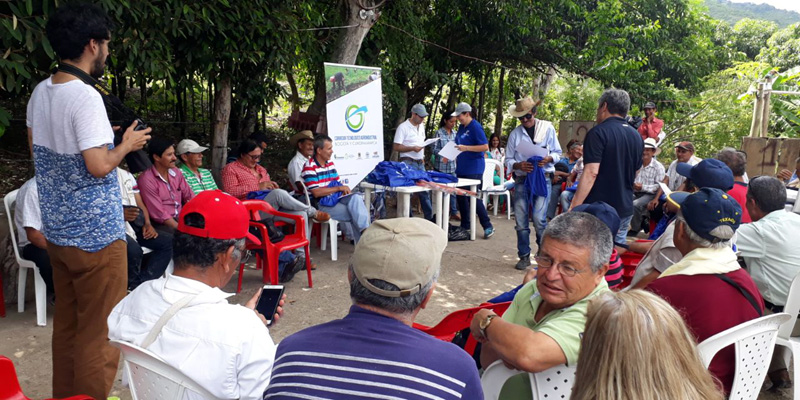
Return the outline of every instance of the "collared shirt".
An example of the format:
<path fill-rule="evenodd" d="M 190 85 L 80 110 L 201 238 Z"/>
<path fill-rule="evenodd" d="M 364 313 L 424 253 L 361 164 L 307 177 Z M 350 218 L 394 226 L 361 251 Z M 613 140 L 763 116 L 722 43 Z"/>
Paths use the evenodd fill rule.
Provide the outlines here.
<path fill-rule="evenodd" d="M 456 169 L 456 160 L 448 160 L 448 162 L 443 162 L 443 157 L 438 154 L 444 147 L 448 143 L 455 140 L 455 130 L 453 130 L 448 134 L 446 129 L 443 127 L 436 131 L 436 135 L 439 139 L 434 145 L 433 151 L 434 157 L 434 169 L 437 171 L 450 174 L 454 174 Z"/>
<path fill-rule="evenodd" d="M 118 177 L 123 206 L 137 206 L 135 195 L 139 193 L 138 184 L 135 178 L 130 172 L 118 167 L 116 169 Z M 125 221 L 125 230 L 127 235 L 133 238 L 136 238 L 136 234 L 129 222 Z"/>
<path fill-rule="evenodd" d="M 42 223 L 39 200 L 38 189 L 35 177 L 25 182 L 19 190 L 16 198 L 14 220 L 18 236 L 18 240 L 17 244 L 20 249 L 31 243 L 28 239 L 25 228 L 28 227 L 40 231 L 42 230 Z"/>
<path fill-rule="evenodd" d="M 160 357 L 168 364 L 178 369 L 218 398 L 233 399 L 261 399 L 261 395 L 269 383 L 275 352 L 275 346 L 267 329 L 252 309 L 228 303 L 226 299 L 232 295 L 195 280 L 171 275 L 143 283 L 115 306 L 108 318 L 109 338 L 141 345 L 158 320 L 172 304 L 188 295 L 199 294 L 188 306 L 178 311 L 165 325 L 156 339 L 147 349 Z M 187 396 L 194 399 L 200 396 Z"/>
<path fill-rule="evenodd" d="M 650 138 L 657 139 L 663 128 L 664 122 L 656 117 L 653 117 L 653 121 L 649 122 L 645 119 L 643 119 L 642 123 L 639 127 L 638 130 L 643 140 Z"/>
<path fill-rule="evenodd" d="M 518 125 L 509 135 L 506 147 L 505 154 L 506 171 L 512 171 L 512 167 L 514 163 L 522 162 L 528 160 L 523 155 L 516 151 L 518 144 L 523 141 L 532 143 L 533 141 L 525 129 L 523 125 Z M 562 156 L 562 149 L 558 140 L 556 132 L 554 128 L 550 125 L 545 135 L 545 139 L 540 143 L 534 143 L 549 150 L 549 156 L 553 158 L 552 162 L 545 165 L 544 172 L 551 173 L 555 171 L 554 165 Z M 518 176 L 528 175 L 520 170 L 514 170 L 514 174 Z"/>
<path fill-rule="evenodd" d="M 666 173 L 669 179 L 667 185 L 671 191 L 675 191 L 685 182 L 686 178 L 677 172 L 677 168 L 678 160 L 674 160 L 669 166 Z M 702 160 L 692 155 L 688 163 L 693 166 L 697 164 Z"/>
<path fill-rule="evenodd" d="M 181 172 L 176 168 L 172 168 L 168 170 L 168 181 L 161 176 L 154 165 L 147 170 L 141 173 L 138 179 L 140 194 L 144 203 L 148 210 L 151 221 L 162 224 L 171 218 L 176 219 L 180 213 L 183 204 L 184 204 L 194 197 L 194 193 L 188 185 Z"/>
<path fill-rule="evenodd" d="M 308 328 L 287 337 L 279 344 L 272 378 L 264 399 L 400 399 L 481 400 L 483 395 L 475 363 L 467 353 L 453 344 L 441 341 L 390 317 L 379 314 L 357 306 L 351 306 L 349 314 L 344 318 Z"/>
<path fill-rule="evenodd" d="M 394 138 L 393 143 L 401 144 L 405 146 L 422 146 L 425 139 L 425 126 L 423 122 L 416 126 L 415 126 L 408 120 L 406 120 L 397 127 Z M 399 157 L 408 157 L 417 160 L 423 160 L 424 154 L 424 148 L 418 152 L 412 151 L 399 153 Z"/>
<path fill-rule="evenodd" d="M 199 178 L 186 164 L 182 163 L 179 168 L 181 171 L 187 183 L 195 195 L 207 190 L 214 190 L 219 189 L 210 170 L 203 168 L 198 168 Z"/>
<path fill-rule="evenodd" d="M 737 248 L 748 267 L 748 271 L 757 285 L 764 298 L 771 303 L 782 306 L 786 304 L 789 288 L 793 279 L 800 271 L 800 248 L 795 241 L 800 237 L 800 215 L 782 210 L 778 210 L 770 213 L 759 220 L 748 224 L 742 224 L 737 230 Z"/>
<path fill-rule="evenodd" d="M 572 305 L 564 308 L 551 311 L 538 321 L 534 320 L 536 313 L 543 301 L 538 291 L 537 280 L 530 281 L 519 290 L 507 311 L 501 316 L 504 320 L 515 324 L 528 327 L 534 331 L 543 333 L 555 340 L 565 354 L 567 361 L 567 365 L 575 365 L 578 359 L 581 341 L 581 336 L 584 331 L 586 319 L 586 312 L 589 301 L 596 296 L 609 291 L 605 278 L 596 286 L 590 294 Z"/>
<path fill-rule="evenodd" d="M 339 176 L 334 164 L 330 160 L 323 166 L 318 163 L 313 157 L 303 166 L 302 178 L 308 190 L 312 190 L 329 186 L 331 182 L 339 180 Z"/>
<path fill-rule="evenodd" d="M 226 165 L 222 171 L 222 180 L 223 190 L 229 194 L 243 201 L 249 192 L 258 191 L 260 184 L 271 180 L 265 168 L 258 164 L 255 165 L 258 176 L 253 173 L 251 169 L 244 165 L 239 159 Z"/>
<path fill-rule="evenodd" d="M 295 183 L 303 181 L 301 175 L 305 164 L 309 161 L 309 157 L 305 157 L 302 153 L 296 152 L 295 156 L 291 160 L 287 168 L 288 172 L 289 182 L 291 186 L 292 190 L 296 190 Z"/>
<path fill-rule="evenodd" d="M 665 168 L 659 161 L 653 158 L 649 164 L 640 168 L 633 182 L 642 184 L 642 188 L 639 192 L 655 194 L 659 187 L 658 183 L 663 181 L 665 174 Z"/>
<path fill-rule="evenodd" d="M 82 154 L 86 150 L 99 147 L 113 148 L 113 132 L 100 94 L 90 86 L 78 80 L 55 85 L 50 77 L 37 85 L 30 98 L 27 109 L 27 127 L 32 130 L 33 152 L 43 225 L 42 232 L 49 242 L 60 246 L 75 247 L 88 252 L 97 252 L 117 240 L 125 240 L 124 222 L 116 172 L 111 171 L 104 177 L 95 177 L 89 172 Z"/>

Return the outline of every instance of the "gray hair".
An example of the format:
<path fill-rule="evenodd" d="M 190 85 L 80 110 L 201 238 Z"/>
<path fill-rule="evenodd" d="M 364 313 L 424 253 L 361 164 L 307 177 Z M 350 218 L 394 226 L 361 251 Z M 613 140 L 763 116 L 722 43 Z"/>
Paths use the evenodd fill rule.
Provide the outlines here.
<path fill-rule="evenodd" d="M 751 179 L 748 185 L 747 198 L 752 199 L 761 211 L 767 214 L 784 208 L 787 200 L 786 190 L 783 184 L 779 179 L 769 176 L 761 176 Z"/>
<path fill-rule="evenodd" d="M 350 297 L 355 304 L 360 304 L 372 306 L 394 313 L 404 315 L 410 314 L 419 308 L 437 280 L 439 275 L 439 268 L 430 281 L 426 284 L 415 294 L 403 297 L 387 297 L 374 293 L 361 284 L 353 270 L 353 266 L 351 263 L 348 268 L 348 272 L 350 287 Z M 370 279 L 369 282 L 373 285 L 382 290 L 395 291 L 401 290 L 397 286 L 388 282 L 377 279 Z"/>
<path fill-rule="evenodd" d="M 612 114 L 621 115 L 619 116 L 626 117 L 630 107 L 630 96 L 625 90 L 610 88 L 603 92 L 598 102 L 598 108 L 602 107 L 603 103 L 607 104 L 608 111 Z"/>
<path fill-rule="evenodd" d="M 676 218 L 676 224 L 679 223 L 683 224 L 685 232 L 689 240 L 697 246 L 705 248 L 716 249 L 720 249 L 728 247 L 731 247 L 730 240 L 722 240 L 717 242 L 713 242 L 702 237 L 690 228 L 680 210 Z M 729 226 L 719 226 L 712 231 L 712 235 L 715 233 L 733 236 L 733 229 Z"/>
<path fill-rule="evenodd" d="M 746 160 L 743 155 L 743 154 L 730 147 L 725 147 L 717 153 L 715 158 L 724 163 L 731 169 L 734 177 L 740 177 L 744 175 L 746 168 Z"/>
<path fill-rule="evenodd" d="M 609 263 L 613 248 L 613 237 L 608 226 L 596 217 L 588 213 L 575 211 L 561 214 L 549 222 L 543 234 L 542 241 L 542 246 L 547 238 L 582 248 L 587 248 L 591 250 L 589 262 L 593 272 L 598 272 L 602 266 Z"/>

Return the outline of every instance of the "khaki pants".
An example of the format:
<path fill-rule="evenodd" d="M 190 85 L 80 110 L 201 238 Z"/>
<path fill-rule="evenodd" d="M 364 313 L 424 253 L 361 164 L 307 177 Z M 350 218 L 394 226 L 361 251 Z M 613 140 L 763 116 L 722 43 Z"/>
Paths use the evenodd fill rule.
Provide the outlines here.
<path fill-rule="evenodd" d="M 90 253 L 74 247 L 61 247 L 48 242 L 48 252 L 52 265 L 56 298 L 53 328 L 52 348 L 53 364 L 53 396 L 59 398 L 82 394 L 98 399 L 106 399 L 112 387 L 119 361 L 119 351 L 108 344 L 108 334 L 107 319 L 114 306 L 126 295 L 127 281 L 126 241 L 118 240 L 97 252 Z"/>

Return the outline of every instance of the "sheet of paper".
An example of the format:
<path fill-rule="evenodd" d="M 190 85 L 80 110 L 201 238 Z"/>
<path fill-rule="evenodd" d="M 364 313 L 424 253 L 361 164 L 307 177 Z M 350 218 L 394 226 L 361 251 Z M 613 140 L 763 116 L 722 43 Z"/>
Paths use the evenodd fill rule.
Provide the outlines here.
<path fill-rule="evenodd" d="M 423 143 L 422 147 L 425 147 L 434 143 L 440 139 L 438 138 L 431 138 L 433 139 L 428 139 Z"/>
<path fill-rule="evenodd" d="M 462 151 L 456 150 L 456 145 L 454 141 L 450 141 L 442 148 L 438 154 L 443 157 L 449 160 L 455 160 Z"/>
<path fill-rule="evenodd" d="M 516 147 L 516 151 L 522 155 L 526 159 L 534 156 L 545 157 L 549 155 L 549 151 L 545 148 L 526 141 L 520 141 Z"/>
<path fill-rule="evenodd" d="M 661 182 L 659 182 L 659 185 L 665 195 L 668 195 L 672 193 L 672 192 L 665 183 Z"/>

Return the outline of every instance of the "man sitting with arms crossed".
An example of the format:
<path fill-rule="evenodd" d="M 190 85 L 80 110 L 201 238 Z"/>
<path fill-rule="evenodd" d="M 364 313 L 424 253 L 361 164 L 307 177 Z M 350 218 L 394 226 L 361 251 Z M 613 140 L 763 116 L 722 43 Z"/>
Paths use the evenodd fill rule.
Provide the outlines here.
<path fill-rule="evenodd" d="M 740 223 L 742 213 L 741 208 L 735 200 L 720 189 L 705 187 L 694 193 L 674 192 L 667 197 L 680 205 L 676 222 L 673 242 L 684 258 L 663 272 L 660 277 L 648 285 L 646 289 L 658 294 L 680 312 L 698 343 L 720 332 L 763 315 L 764 303 L 755 284 L 746 271 L 740 268 L 730 242 Z M 722 350 L 714 357 L 708 369 L 721 383 L 725 393 L 729 393 L 732 385 L 736 366 L 735 351 L 732 346 Z"/>
<path fill-rule="evenodd" d="M 217 398 L 259 399 L 269 382 L 275 351 L 264 316 L 254 310 L 260 291 L 243 306 L 228 303 L 226 299 L 232 295 L 221 290 L 230 280 L 240 263 L 246 239 L 259 244 L 259 240 L 248 233 L 249 215 L 243 204 L 232 196 L 218 190 L 203 192 L 186 204 L 178 218 L 178 227 L 174 239 L 174 274 L 144 283 L 117 304 L 108 319 L 109 339 L 129 342 L 152 351 L 168 364 L 177 368 Z M 283 312 L 280 306 L 272 321 L 277 321 Z"/>
<path fill-rule="evenodd" d="M 290 144 L 296 151 L 295 155 L 291 160 L 287 168 L 289 181 L 291 189 L 295 194 L 295 197 L 304 197 L 305 187 L 301 176 L 304 166 L 314 154 L 314 134 L 309 130 L 305 130 L 296 134 L 290 138 Z"/>
<path fill-rule="evenodd" d="M 187 183 L 195 194 L 208 190 L 216 190 L 218 187 L 209 169 L 202 168 L 203 156 L 202 152 L 206 151 L 208 148 L 201 146 L 194 141 L 189 139 L 183 139 L 178 144 L 175 152 L 181 161 L 180 169 Z"/>
<path fill-rule="evenodd" d="M 800 215 L 785 211 L 786 192 L 781 181 L 770 176 L 760 176 L 750 181 L 746 197 L 746 206 L 753 221 L 749 224 L 743 224 L 737 231 L 736 245 L 747 266 L 749 273 L 763 297 L 767 309 L 771 312 L 782 312 L 787 300 L 790 284 L 800 271 L 800 247 L 793 241 L 800 237 Z M 773 385 L 770 390 L 791 387 L 792 382 L 786 366 L 791 352 L 786 347 L 777 346 L 772 359 L 769 375 Z M 800 324 L 796 324 L 791 336 L 800 336 Z"/>
<path fill-rule="evenodd" d="M 542 242 L 536 259 L 538 266 L 535 280 L 528 283 L 520 289 L 506 313 L 500 318 L 490 310 L 480 310 L 472 320 L 471 329 L 473 336 L 483 344 L 481 352 L 481 365 L 485 368 L 497 360 L 524 372 L 539 372 L 561 364 L 574 365 L 577 361 L 581 341 L 580 334 L 584 331 L 587 303 L 594 297 L 609 290 L 604 278 L 613 247 L 613 238 L 609 228 L 597 218 L 584 212 L 568 212 L 558 216 L 549 223 L 543 234 Z M 499 396 L 504 399 L 523 398 L 530 399 L 532 394 L 526 373 L 510 378 Z"/>
<path fill-rule="evenodd" d="M 446 238 L 435 224 L 417 218 L 397 218 L 377 221 L 366 231 L 355 249 L 348 271 L 350 294 L 353 304 L 345 318 L 306 329 L 283 339 L 278 348 L 273 378 L 264 399 L 302 398 L 311 399 L 395 398 L 466 399 L 483 399 L 478 373 L 470 356 L 455 345 L 438 340 L 411 327 L 415 317 L 429 302 L 438 278 L 442 253 L 447 244 Z"/>
<path fill-rule="evenodd" d="M 319 210 L 328 214 L 334 219 L 341 222 L 350 222 L 354 241 L 357 244 L 362 233 L 370 224 L 370 217 L 362 196 L 358 194 L 351 194 L 350 188 L 345 185 L 338 185 L 339 177 L 331 158 L 333 153 L 331 137 L 324 135 L 319 135 L 314 142 L 314 155 L 303 168 L 302 177 L 311 195 L 321 201 L 322 198 L 341 192 L 341 196 L 333 206 L 319 204 Z"/>

